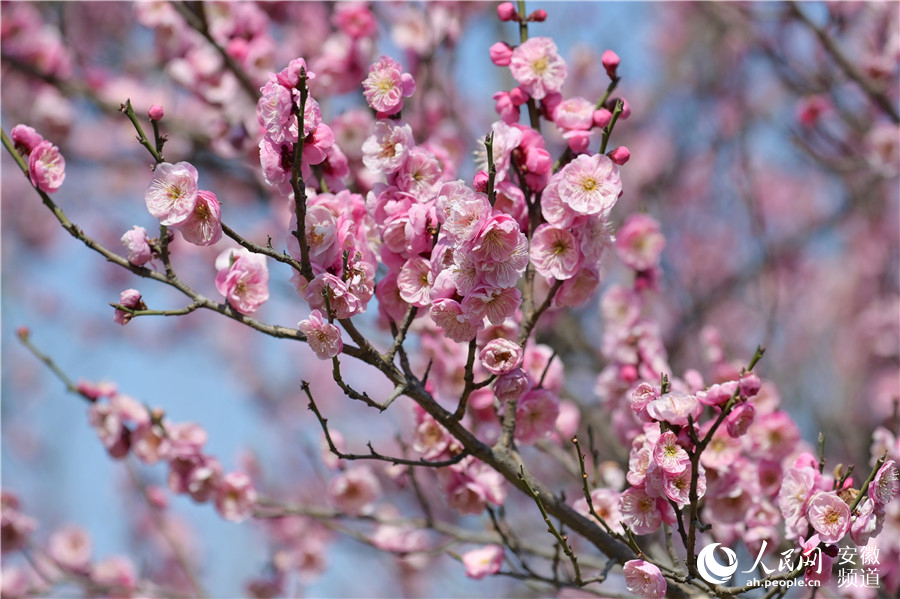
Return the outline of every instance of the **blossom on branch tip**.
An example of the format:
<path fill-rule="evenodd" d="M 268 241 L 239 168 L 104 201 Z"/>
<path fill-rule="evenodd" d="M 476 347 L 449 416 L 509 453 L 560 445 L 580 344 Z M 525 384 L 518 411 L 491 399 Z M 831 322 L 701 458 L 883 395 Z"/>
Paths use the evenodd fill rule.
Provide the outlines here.
<path fill-rule="evenodd" d="M 125 307 L 137 310 L 147 308 L 142 301 L 142 297 L 141 293 L 134 289 L 128 289 L 121 292 L 120 297 L 119 304 Z M 116 309 L 114 315 L 114 322 L 121 325 L 125 325 L 132 319 L 132 315 L 124 310 Z"/>
<path fill-rule="evenodd" d="M 616 234 L 615 248 L 618 255 L 627 266 L 638 271 L 647 270 L 659 264 L 662 251 L 665 246 L 665 239 L 661 232 L 659 223 L 648 214 L 637 213 L 629 216 L 625 223 Z"/>
<path fill-rule="evenodd" d="M 65 179 L 65 169 L 66 163 L 57 146 L 48 141 L 41 141 L 31 152 L 28 158 L 29 174 L 32 184 L 40 190 L 48 194 L 56 192 L 61 186 Z"/>
<path fill-rule="evenodd" d="M 164 110 L 162 106 L 158 105 L 151 105 L 148 111 L 148 115 L 151 121 L 159 121 L 163 119 L 164 115 Z"/>
<path fill-rule="evenodd" d="M 225 520 L 236 522 L 241 522 L 252 516 L 257 498 L 257 494 L 249 477 L 241 472 L 233 472 L 224 476 L 216 489 L 215 498 L 216 509 Z"/>
<path fill-rule="evenodd" d="M 654 564 L 641 560 L 630 560 L 624 564 L 623 570 L 628 591 L 644 599 L 660 599 L 666 595 L 667 584 L 659 568 Z"/>
<path fill-rule="evenodd" d="M 380 117 L 396 114 L 403 108 L 403 98 L 412 96 L 415 91 L 415 83 L 410 73 L 402 73 L 401 65 L 388 56 L 382 56 L 369 68 L 369 74 L 363 82 L 364 94 L 370 107 L 377 111 Z"/>
<path fill-rule="evenodd" d="M 559 54 L 556 45 L 550 37 L 535 37 L 529 39 L 514 49 L 510 63 L 510 67 L 513 77 L 534 100 L 541 100 L 549 93 L 560 91 L 568 73 L 566 63 Z"/>

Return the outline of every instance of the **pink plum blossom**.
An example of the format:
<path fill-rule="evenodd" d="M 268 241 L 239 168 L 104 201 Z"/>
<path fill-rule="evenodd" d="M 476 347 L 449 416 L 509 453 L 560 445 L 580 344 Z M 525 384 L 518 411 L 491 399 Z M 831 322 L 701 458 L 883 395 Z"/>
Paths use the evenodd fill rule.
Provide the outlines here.
<path fill-rule="evenodd" d="M 564 280 L 569 279 L 577 274 L 582 264 L 582 256 L 575 238 L 569 230 L 552 226 L 548 224 L 542 224 L 533 232 L 530 254 L 532 262 L 536 271 L 543 276 L 553 279 Z"/>
<path fill-rule="evenodd" d="M 562 201 L 578 214 L 588 215 L 597 214 L 607 214 L 615 204 L 622 191 L 622 186 L 617 166 L 605 155 L 600 154 L 592 156 L 582 155 L 565 166 L 557 175 L 559 179 L 558 193 Z"/>
<path fill-rule="evenodd" d="M 665 245 L 665 239 L 661 233 L 659 223 L 647 214 L 638 213 L 630 216 L 616 234 L 615 247 L 618 255 L 627 266 L 639 271 L 647 270 L 658 265 L 661 253 Z"/>
<path fill-rule="evenodd" d="M 870 485 L 868 490 L 868 494 L 874 501 L 876 506 L 882 508 L 892 501 L 900 492 L 900 478 L 898 478 L 898 473 L 897 466 L 894 460 L 889 459 L 880 467 Z"/>
<path fill-rule="evenodd" d="M 190 163 L 180 162 L 175 164 L 165 163 L 158 164 L 155 169 L 154 176 L 145 194 L 145 200 L 149 213 L 154 217 L 160 219 L 161 225 L 175 225 L 183 223 L 192 215 L 197 199 L 198 190 L 197 186 L 198 172 Z"/>
<path fill-rule="evenodd" d="M 468 293 L 463 300 L 461 307 L 467 318 L 474 323 L 481 323 L 485 317 L 494 325 L 502 324 L 506 319 L 514 314 L 521 302 L 521 293 L 516 287 L 500 288 L 493 287 L 486 285 L 480 285 Z"/>
<path fill-rule="evenodd" d="M 28 163 L 30 180 L 34 186 L 45 193 L 55 193 L 61 186 L 65 179 L 65 169 L 66 163 L 57 146 L 48 141 L 42 141 L 30 152 Z"/>
<path fill-rule="evenodd" d="M 372 135 L 362 144 L 363 162 L 367 168 L 387 174 L 393 173 L 401 168 L 414 144 L 412 131 L 409 125 L 404 123 L 390 120 L 379 120 L 374 126 Z"/>
<path fill-rule="evenodd" d="M 218 271 L 215 283 L 217 289 L 226 299 L 233 309 L 243 314 L 251 314 L 269 299 L 268 283 L 269 275 L 266 263 L 265 256 L 253 253 L 244 248 L 224 250 L 217 258 L 215 264 Z"/>
<path fill-rule="evenodd" d="M 530 389 L 531 385 L 528 376 L 520 367 L 505 374 L 499 375 L 493 386 L 494 393 L 498 400 L 502 402 L 511 401 L 517 401 Z"/>
<path fill-rule="evenodd" d="M 382 116 L 389 116 L 395 114 L 401 110 L 403 105 L 403 98 L 412 96 L 415 91 L 415 82 L 410 74 L 402 72 L 401 65 L 388 56 L 382 56 L 369 68 L 369 74 L 363 82 L 364 94 L 369 105 Z"/>
<path fill-rule="evenodd" d="M 810 523 L 817 532 L 822 542 L 829 544 L 837 544 L 850 529 L 850 508 L 835 492 L 818 492 L 810 501 L 807 511 L 807 515 Z"/>
<path fill-rule="evenodd" d="M 654 445 L 653 454 L 653 459 L 664 472 L 671 474 L 676 474 L 684 471 L 689 465 L 689 457 L 685 449 L 679 445 L 676 435 L 672 431 L 667 431 L 661 435 Z"/>
<path fill-rule="evenodd" d="M 91 539 L 85 530 L 76 526 L 66 526 L 55 531 L 50 537 L 47 552 L 56 564 L 71 572 L 85 573 L 89 570 L 91 557 Z"/>
<path fill-rule="evenodd" d="M 351 515 L 365 514 L 370 512 L 374 503 L 381 494 L 381 486 L 376 476 L 368 466 L 356 466 L 345 471 L 332 479 L 328 485 L 327 490 L 329 501 L 337 508 Z"/>
<path fill-rule="evenodd" d="M 666 595 L 667 584 L 659 568 L 654 564 L 641 560 L 630 560 L 624 564 L 623 570 L 628 591 L 645 599 L 660 599 Z"/>
<path fill-rule="evenodd" d="M 490 372 L 496 375 L 500 375 L 508 373 L 519 367 L 522 363 L 524 358 L 524 353 L 522 349 L 518 344 L 506 339 L 501 338 L 489 341 L 483 348 L 479 354 L 479 358 L 483 366 Z"/>
<path fill-rule="evenodd" d="M 322 310 L 331 310 L 331 316 L 337 319 L 342 319 L 350 317 L 360 312 L 363 308 L 359 298 L 351 292 L 346 282 L 329 273 L 323 273 L 316 276 L 305 289 L 304 295 L 311 308 Z M 327 306 L 325 299 L 326 293 L 328 298 Z"/>
<path fill-rule="evenodd" d="M 146 231 L 143 227 L 136 226 L 122 235 L 121 242 L 128 251 L 127 260 L 132 264 L 136 266 L 142 266 L 152 259 L 152 250 L 148 242 Z"/>
<path fill-rule="evenodd" d="M 119 302 L 120 306 L 137 310 L 147 309 L 142 301 L 142 297 L 141 293 L 134 289 L 128 289 L 121 292 Z M 116 309 L 114 315 L 114 322 L 121 325 L 125 325 L 132 319 L 132 315 L 124 310 Z"/>
<path fill-rule="evenodd" d="M 534 389 L 529 391 L 519 400 L 516 412 L 516 422 L 515 437 L 521 444 L 531 444 L 555 431 L 555 425 L 559 412 L 559 398 L 553 393 L 546 389 Z"/>
<path fill-rule="evenodd" d="M 307 342 L 317 357 L 323 360 L 331 359 L 339 354 L 343 348 L 340 330 L 335 326 L 323 320 L 320 310 L 313 310 L 309 318 L 299 322 L 298 327 L 307 337 Z"/>
<path fill-rule="evenodd" d="M 593 119 L 594 103 L 580 96 L 563 101 L 556 105 L 552 113 L 554 123 L 563 130 L 587 130 L 591 128 L 593 124 Z"/>
<path fill-rule="evenodd" d="M 556 45 L 551 38 L 543 37 L 533 37 L 514 49 L 510 63 L 510 67 L 513 77 L 531 97 L 537 100 L 543 99 L 548 93 L 559 92 L 567 75 L 566 63 L 559 54 Z"/>
<path fill-rule="evenodd" d="M 35 129 L 26 125 L 20 124 L 13 127 L 10 132 L 10 136 L 17 150 L 26 155 L 30 154 L 36 147 L 45 140 Z"/>
<path fill-rule="evenodd" d="M 498 545 L 489 545 L 481 548 L 469 551 L 462 555 L 462 560 L 468 577 L 475 579 L 481 579 L 487 576 L 495 574 L 500 570 L 503 561 L 504 553 L 503 547 Z"/>
<path fill-rule="evenodd" d="M 216 490 L 215 500 L 216 510 L 226 520 L 234 522 L 242 522 L 251 516 L 257 499 L 257 494 L 250 479 L 244 472 L 232 472 L 223 477 Z"/>
<path fill-rule="evenodd" d="M 671 391 L 648 403 L 647 412 L 654 419 L 667 422 L 675 425 L 684 426 L 688 424 L 688 415 L 696 421 L 702 411 L 703 407 L 693 395 L 678 391 Z"/>
<path fill-rule="evenodd" d="M 214 193 L 204 190 L 198 190 L 196 202 L 192 211 L 185 220 L 174 226 L 181 232 L 185 240 L 195 245 L 206 246 L 214 244 L 221 239 L 223 232 L 221 222 L 221 208 L 218 200 Z"/>
<path fill-rule="evenodd" d="M 634 533 L 640 535 L 649 534 L 658 530 L 662 522 L 662 516 L 659 509 L 657 498 L 649 496 L 643 487 L 631 487 L 621 494 L 619 508 L 623 518 L 623 523 L 629 526 Z"/>
<path fill-rule="evenodd" d="M 473 339 L 477 333 L 478 327 L 471 322 L 468 316 L 464 314 L 462 306 L 453 299 L 446 298 L 436 300 L 431 304 L 430 315 L 435 324 L 443 330 L 445 335 L 456 342 L 464 342 Z"/>
<path fill-rule="evenodd" d="M 164 115 L 164 110 L 162 106 L 153 104 L 155 105 L 151 105 L 148 111 L 148 117 L 153 121 L 159 121 L 163 119 Z"/>

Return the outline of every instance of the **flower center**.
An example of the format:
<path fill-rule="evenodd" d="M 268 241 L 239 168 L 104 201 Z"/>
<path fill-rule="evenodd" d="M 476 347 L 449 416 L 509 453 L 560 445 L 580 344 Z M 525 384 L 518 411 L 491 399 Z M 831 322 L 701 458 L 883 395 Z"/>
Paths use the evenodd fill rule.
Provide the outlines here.
<path fill-rule="evenodd" d="M 532 62 L 532 67 L 535 73 L 539 75 L 543 75 L 547 70 L 549 65 L 549 61 L 547 57 L 542 57 Z"/>

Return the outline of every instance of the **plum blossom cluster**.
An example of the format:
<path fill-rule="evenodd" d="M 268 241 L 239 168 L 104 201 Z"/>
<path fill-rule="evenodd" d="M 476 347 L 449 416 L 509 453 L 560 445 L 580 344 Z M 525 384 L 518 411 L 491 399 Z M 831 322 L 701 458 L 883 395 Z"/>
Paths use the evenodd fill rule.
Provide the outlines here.
<path fill-rule="evenodd" d="M 154 175 L 145 194 L 145 202 L 149 213 L 163 225 L 172 227 L 180 232 L 185 240 L 195 245 L 202 246 L 212 245 L 220 240 L 222 235 L 221 216 L 221 206 L 215 194 L 209 191 L 198 189 L 198 173 L 195 167 L 187 162 L 179 162 L 175 164 L 161 163 L 155 167 Z M 144 259 L 148 252 L 139 234 L 127 232 L 122 241 L 129 250 L 129 261 L 136 263 Z"/>
<path fill-rule="evenodd" d="M 0 536 L 3 540 L 3 553 L 5 558 L 15 551 L 26 549 L 34 551 L 34 558 L 40 562 L 40 574 L 30 569 L 4 564 L 2 581 L 0 587 L 5 597 L 41 596 L 50 594 L 54 580 L 73 576 L 85 579 L 100 589 L 115 589 L 116 594 L 128 594 L 138 592 L 140 580 L 137 568 L 128 557 L 117 555 L 95 562 L 92 558 L 93 549 L 91 538 L 83 528 L 73 525 L 63 525 L 56 528 L 44 543 L 38 543 L 33 534 L 37 527 L 37 521 L 23 513 L 19 499 L 15 494 L 5 490 L 0 493 Z"/>
<path fill-rule="evenodd" d="M 46 140 L 30 126 L 19 124 L 11 129 L 10 136 L 18 152 L 28 160 L 28 174 L 33 185 L 38 189 L 48 194 L 58 191 L 65 179 L 65 169 L 66 163 L 57 146 Z"/>
<path fill-rule="evenodd" d="M 160 411 L 150 409 L 135 399 L 119 392 L 114 385 L 82 382 L 77 385 L 78 392 L 91 403 L 88 411 L 89 421 L 104 447 L 112 458 L 121 459 L 130 454 L 145 464 L 168 463 L 168 487 L 173 493 L 186 494 L 199 503 L 212 502 L 221 516 L 226 520 L 240 522 L 251 516 L 257 496 L 252 480 L 243 471 L 225 473 L 218 459 L 202 452 L 208 437 L 206 431 L 197 424 L 170 422 Z"/>

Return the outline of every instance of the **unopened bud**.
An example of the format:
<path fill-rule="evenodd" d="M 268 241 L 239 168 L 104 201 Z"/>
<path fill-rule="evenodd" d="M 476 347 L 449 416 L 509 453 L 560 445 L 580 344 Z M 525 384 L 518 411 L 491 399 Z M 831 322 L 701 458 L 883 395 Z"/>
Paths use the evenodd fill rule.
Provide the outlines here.
<path fill-rule="evenodd" d="M 528 20 L 535 22 L 543 22 L 547 19 L 547 14 L 545 10 L 541 9 L 537 9 L 529 15 Z"/>
<path fill-rule="evenodd" d="M 624 146 L 620 146 L 608 153 L 609 158 L 616 164 L 620 166 L 625 164 L 630 158 L 630 151 Z"/>
<path fill-rule="evenodd" d="M 605 108 L 602 108 L 593 112 L 593 124 L 599 128 L 603 128 L 607 126 L 611 121 L 612 117 L 612 113 Z"/>
<path fill-rule="evenodd" d="M 485 193 L 487 192 L 488 186 L 489 176 L 487 172 L 480 170 L 475 175 L 473 181 L 473 186 L 476 192 Z"/>
<path fill-rule="evenodd" d="M 504 42 L 497 42 L 491 46 L 489 51 L 492 62 L 496 65 L 502 67 L 510 64 L 513 51 L 511 47 Z"/>
<path fill-rule="evenodd" d="M 497 13 L 500 20 L 504 22 L 512 20 L 516 18 L 517 14 L 514 5 L 510 2 L 505 2 L 500 4 L 497 8 Z"/>
<path fill-rule="evenodd" d="M 164 115 L 164 111 L 162 107 L 158 105 L 152 105 L 148 112 L 149 117 L 151 121 L 159 121 L 163 119 Z"/>
<path fill-rule="evenodd" d="M 616 53 L 610 50 L 606 50 L 602 56 L 601 61 L 609 77 L 614 80 L 617 79 L 617 69 L 620 63 L 620 58 Z"/>

